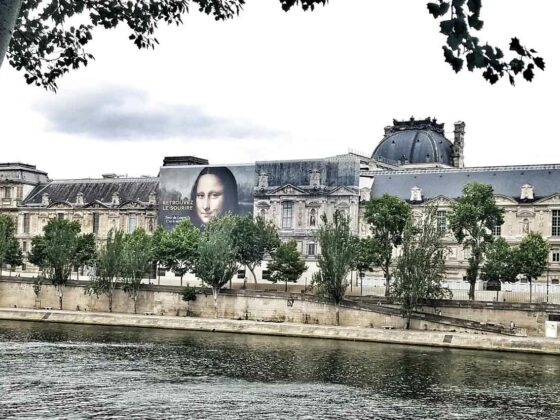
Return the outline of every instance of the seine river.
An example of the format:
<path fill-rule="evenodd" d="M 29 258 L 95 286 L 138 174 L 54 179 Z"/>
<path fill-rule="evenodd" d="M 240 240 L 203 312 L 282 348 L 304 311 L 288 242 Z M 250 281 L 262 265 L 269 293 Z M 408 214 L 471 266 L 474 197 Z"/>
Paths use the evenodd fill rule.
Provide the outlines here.
<path fill-rule="evenodd" d="M 337 418 L 424 419 L 560 419 L 560 361 L 559 357 L 442 349 L 322 340 L 159 330 L 0 321 L 0 418 L 201 418 L 208 419 Z"/>

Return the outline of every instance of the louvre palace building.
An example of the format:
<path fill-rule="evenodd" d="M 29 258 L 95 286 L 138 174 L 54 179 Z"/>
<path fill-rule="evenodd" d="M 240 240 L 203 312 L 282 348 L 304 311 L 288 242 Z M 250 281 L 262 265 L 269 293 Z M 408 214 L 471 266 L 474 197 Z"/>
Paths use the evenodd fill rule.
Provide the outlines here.
<path fill-rule="evenodd" d="M 503 237 L 511 244 L 518 244 L 529 231 L 539 232 L 549 241 L 551 248 L 548 271 L 538 281 L 558 284 L 560 277 L 560 164 L 480 167 L 464 167 L 465 123 L 454 123 L 453 139 L 446 138 L 443 125 L 430 118 L 424 120 L 395 121 L 387 127 L 371 157 L 353 153 L 310 160 L 260 161 L 247 165 L 230 164 L 215 166 L 204 159 L 189 156 L 164 158 L 158 177 L 131 178 L 108 174 L 96 179 L 51 180 L 45 172 L 25 163 L 0 163 L 0 211 L 13 217 L 17 223 L 17 235 L 25 255 L 29 254 L 32 238 L 41 233 L 48 220 L 57 217 L 79 222 L 83 233 L 94 233 L 101 244 L 112 228 L 129 232 L 140 227 L 151 233 L 159 224 L 169 229 L 187 216 L 199 227 L 220 211 L 260 216 L 276 224 L 281 240 L 295 240 L 310 269 L 304 275 L 308 282 L 315 267 L 316 256 L 320 251 L 314 239 L 322 213 L 330 216 L 337 210 L 349 215 L 355 235 L 368 236 L 369 229 L 363 218 L 364 203 L 371 197 L 378 197 L 386 193 L 394 195 L 411 204 L 414 213 L 420 213 L 426 204 L 436 204 L 438 227 L 446 232 L 445 239 L 450 251 L 447 256 L 448 280 L 464 279 L 469 255 L 447 229 L 447 215 L 454 199 L 461 195 L 464 185 L 473 181 L 492 185 L 496 201 L 505 211 L 504 224 L 496 228 L 492 234 Z M 218 183 L 223 194 L 219 209 L 212 201 L 215 194 L 209 193 Z M 36 267 L 27 264 L 15 271 L 34 272 Z M 372 272 L 367 275 L 381 277 L 381 272 Z"/>

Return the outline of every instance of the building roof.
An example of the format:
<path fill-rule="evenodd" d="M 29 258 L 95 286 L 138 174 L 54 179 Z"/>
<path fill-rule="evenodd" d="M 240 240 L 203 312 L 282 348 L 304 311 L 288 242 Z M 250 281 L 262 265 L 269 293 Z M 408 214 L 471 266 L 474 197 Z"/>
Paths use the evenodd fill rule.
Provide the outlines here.
<path fill-rule="evenodd" d="M 43 194 L 47 193 L 49 198 L 50 203 L 63 202 L 76 203 L 76 198 L 79 193 L 83 194 L 84 205 L 97 201 L 109 205 L 112 201 L 112 196 L 114 192 L 118 192 L 120 203 L 132 201 L 147 203 L 151 193 L 156 193 L 158 185 L 158 178 L 119 178 L 95 179 L 58 180 L 36 186 L 28 195 L 22 203 L 23 206 L 41 206 Z"/>
<path fill-rule="evenodd" d="M 37 170 L 35 165 L 18 162 L 9 162 L 5 163 L 0 163 L 0 180 L 6 180 L 12 182 L 30 184 L 37 184 L 45 182 L 48 182 L 48 174 L 43 171 Z"/>
<path fill-rule="evenodd" d="M 444 136 L 444 124 L 438 124 L 435 119 L 428 118 L 424 120 L 415 120 L 412 118 L 408 121 L 398 121 L 394 120 L 392 127 L 387 127 L 384 137 L 374 151 L 371 157 L 377 161 L 394 165 L 405 164 L 438 163 L 450 166 L 453 166 L 453 144 Z"/>
<path fill-rule="evenodd" d="M 445 169 L 382 171 L 376 172 L 371 192 L 371 197 L 378 197 L 386 193 L 397 196 L 404 200 L 409 200 L 411 196 L 411 188 L 416 187 L 421 188 L 423 199 L 427 199 L 442 196 L 450 198 L 455 198 L 461 195 L 464 185 L 473 182 L 477 182 L 492 185 L 495 193 L 507 196 L 520 201 L 521 187 L 526 184 L 533 186 L 535 199 L 549 196 L 560 192 L 560 164 L 543 165 L 508 166 L 492 167 L 475 167 L 460 169 L 453 168 Z"/>

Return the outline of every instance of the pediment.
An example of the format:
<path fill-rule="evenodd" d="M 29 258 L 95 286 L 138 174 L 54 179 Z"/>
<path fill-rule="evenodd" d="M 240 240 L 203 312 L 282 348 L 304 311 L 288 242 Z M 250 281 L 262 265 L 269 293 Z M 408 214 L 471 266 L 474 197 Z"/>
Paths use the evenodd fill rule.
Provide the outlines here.
<path fill-rule="evenodd" d="M 350 207 L 349 203 L 345 202 L 338 202 L 335 204 L 335 208 L 338 209 L 346 209 L 350 208 Z"/>
<path fill-rule="evenodd" d="M 47 208 L 52 209 L 66 209 L 73 208 L 72 204 L 68 203 L 70 202 L 62 201 L 57 201 L 59 202 L 54 202 L 50 204 Z"/>
<path fill-rule="evenodd" d="M 259 208 L 268 208 L 270 207 L 270 203 L 266 201 L 260 201 L 256 203 L 256 207 Z"/>
<path fill-rule="evenodd" d="M 519 209 L 517 213 L 516 212 L 517 217 L 523 218 L 530 217 L 532 217 L 531 218 L 535 216 L 535 212 L 533 210 L 527 209 Z"/>
<path fill-rule="evenodd" d="M 423 204 L 437 205 L 442 206 L 450 206 L 454 201 L 455 200 L 449 198 L 449 197 L 443 195 L 439 195 L 437 196 L 429 199 L 425 201 L 424 202 Z"/>
<path fill-rule="evenodd" d="M 555 193 L 546 197 L 544 197 L 534 202 L 534 204 L 558 205 L 560 205 L 560 194 Z"/>
<path fill-rule="evenodd" d="M 98 200 L 96 200 L 84 206 L 84 208 L 99 209 L 105 209 L 109 207 L 107 206 Z"/>
<path fill-rule="evenodd" d="M 317 201 L 309 201 L 305 203 L 305 207 L 314 208 L 320 208 L 322 206 L 321 202 Z"/>
<path fill-rule="evenodd" d="M 289 184 L 287 184 L 273 191 L 270 195 L 280 196 L 285 195 L 301 195 L 305 194 L 305 191 L 293 185 Z"/>
<path fill-rule="evenodd" d="M 131 200 L 129 201 L 124 202 L 119 206 L 117 207 L 120 209 L 130 209 L 134 208 L 135 209 L 140 207 L 144 207 L 146 206 L 142 203 L 138 201 Z"/>
<path fill-rule="evenodd" d="M 360 195 L 355 191 L 347 187 L 343 186 L 341 186 L 332 191 L 327 195 L 332 196 L 346 196 L 350 195 L 357 196 Z"/>
<path fill-rule="evenodd" d="M 516 205 L 518 204 L 516 200 L 511 197 L 499 194 L 495 194 L 494 196 L 495 198 L 496 204 L 501 205 Z"/>

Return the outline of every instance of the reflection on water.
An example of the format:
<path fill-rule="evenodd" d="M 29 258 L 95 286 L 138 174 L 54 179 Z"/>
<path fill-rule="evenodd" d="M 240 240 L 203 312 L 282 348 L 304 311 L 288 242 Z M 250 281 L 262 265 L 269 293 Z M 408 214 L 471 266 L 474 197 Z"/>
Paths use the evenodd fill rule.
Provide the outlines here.
<path fill-rule="evenodd" d="M 336 341 L 194 332 L 0 321 L 0 417 L 37 417 L 202 418 L 371 418 L 394 419 L 426 418 L 481 419 L 537 419 L 560 418 L 560 358 L 548 356 L 469 351 Z"/>

